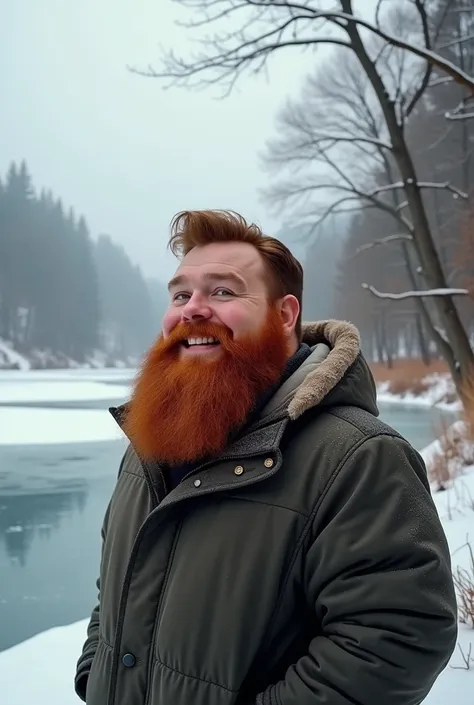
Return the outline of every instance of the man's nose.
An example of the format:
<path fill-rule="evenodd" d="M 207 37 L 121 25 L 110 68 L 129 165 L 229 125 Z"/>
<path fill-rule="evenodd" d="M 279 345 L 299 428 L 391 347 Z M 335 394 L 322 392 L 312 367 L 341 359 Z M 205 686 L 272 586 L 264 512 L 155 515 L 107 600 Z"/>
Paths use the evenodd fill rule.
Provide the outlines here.
<path fill-rule="evenodd" d="M 201 320 L 209 320 L 212 316 L 212 312 L 206 301 L 205 297 L 195 292 L 188 301 L 182 308 L 182 320 L 186 322 Z"/>

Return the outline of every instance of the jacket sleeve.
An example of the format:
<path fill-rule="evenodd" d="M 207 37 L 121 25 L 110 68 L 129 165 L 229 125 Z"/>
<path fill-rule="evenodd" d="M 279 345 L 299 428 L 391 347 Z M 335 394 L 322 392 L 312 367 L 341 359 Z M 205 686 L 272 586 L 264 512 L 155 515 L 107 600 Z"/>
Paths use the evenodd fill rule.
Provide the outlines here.
<path fill-rule="evenodd" d="M 315 610 L 320 629 L 309 645 L 308 652 L 286 671 L 285 678 L 257 696 L 256 705 L 416 705 L 423 701 L 454 650 L 457 636 L 457 612 L 448 545 L 431 495 L 424 464 L 417 452 L 401 438 L 381 435 L 364 440 L 333 475 L 314 515 L 310 540 L 305 559 L 305 592 L 310 609 Z"/>
<path fill-rule="evenodd" d="M 75 684 L 75 690 L 78 696 L 85 702 L 86 696 L 87 682 L 93 660 L 97 647 L 99 639 L 100 605 L 100 577 L 96 584 L 99 592 L 98 599 L 98 603 L 93 610 L 91 616 L 87 630 L 87 638 L 84 644 L 82 652 L 76 667 Z M 102 545 L 103 546 L 106 538 L 108 519 L 110 504 L 107 508 L 101 531 Z"/>

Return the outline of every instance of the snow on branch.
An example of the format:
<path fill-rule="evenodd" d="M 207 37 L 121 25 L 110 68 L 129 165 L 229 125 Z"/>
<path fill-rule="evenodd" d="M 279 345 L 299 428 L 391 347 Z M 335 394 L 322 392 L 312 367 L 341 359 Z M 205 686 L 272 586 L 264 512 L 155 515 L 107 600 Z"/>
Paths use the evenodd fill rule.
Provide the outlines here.
<path fill-rule="evenodd" d="M 437 86 L 449 84 L 454 82 L 453 78 L 449 76 L 445 76 L 443 77 L 438 77 L 431 80 L 428 85 L 429 88 L 437 87 Z"/>
<path fill-rule="evenodd" d="M 468 199 L 468 194 L 454 186 L 449 182 L 434 182 L 420 181 L 416 183 L 419 189 L 438 189 L 447 190 L 453 193 L 453 197 L 456 198 Z M 407 188 L 405 187 L 414 183 L 412 179 L 409 179 L 405 182 L 401 181 L 385 185 L 378 187 L 367 195 L 375 196 L 381 193 L 394 190 Z"/>
<path fill-rule="evenodd" d="M 466 108 L 467 108 L 465 100 L 462 100 L 457 107 L 452 110 L 445 113 L 445 117 L 447 120 L 456 121 L 472 119 L 474 118 L 474 112 L 466 112 Z"/>
<path fill-rule="evenodd" d="M 385 237 L 376 239 L 369 243 L 363 245 L 358 248 L 357 249 L 352 258 L 356 257 L 359 254 L 372 248 L 380 245 L 389 244 L 393 242 L 400 241 L 413 241 L 413 236 L 408 234 L 394 234 Z"/>
<path fill-rule="evenodd" d="M 461 288 L 442 288 L 426 290 L 421 290 L 409 291 L 398 293 L 382 292 L 378 291 L 375 287 L 366 283 L 362 283 L 362 288 L 367 290 L 379 299 L 400 300 L 410 298 L 433 297 L 456 296 L 469 296 L 469 290 Z"/>
<path fill-rule="evenodd" d="M 354 23 L 367 29 L 386 41 L 389 44 L 400 49 L 404 49 L 425 60 L 443 71 L 454 79 L 458 83 L 474 91 L 474 78 L 455 65 L 455 64 L 444 58 L 436 52 L 424 47 L 418 47 L 410 42 L 405 41 L 388 33 L 383 31 L 372 23 L 365 20 L 352 14 L 346 13 L 331 12 L 326 14 L 334 18 L 342 19 L 349 23 Z M 285 4 L 284 2 L 280 3 L 276 0 L 273 4 Z"/>

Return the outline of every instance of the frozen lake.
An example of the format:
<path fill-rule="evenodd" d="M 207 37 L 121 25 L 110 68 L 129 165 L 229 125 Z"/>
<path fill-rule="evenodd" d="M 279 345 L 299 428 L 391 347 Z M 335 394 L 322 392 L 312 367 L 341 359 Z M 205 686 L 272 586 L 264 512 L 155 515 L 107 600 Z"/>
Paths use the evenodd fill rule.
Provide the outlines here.
<path fill-rule="evenodd" d="M 98 569 L 102 517 L 116 478 L 119 464 L 126 443 L 106 409 L 127 399 L 133 371 L 101 371 L 9 373 L 0 373 L 0 609 L 0 651 L 49 628 L 72 623 L 87 617 L 97 597 L 95 585 Z M 433 440 L 441 412 L 426 408 L 417 408 L 381 403 L 381 418 L 397 429 L 420 450 Z"/>

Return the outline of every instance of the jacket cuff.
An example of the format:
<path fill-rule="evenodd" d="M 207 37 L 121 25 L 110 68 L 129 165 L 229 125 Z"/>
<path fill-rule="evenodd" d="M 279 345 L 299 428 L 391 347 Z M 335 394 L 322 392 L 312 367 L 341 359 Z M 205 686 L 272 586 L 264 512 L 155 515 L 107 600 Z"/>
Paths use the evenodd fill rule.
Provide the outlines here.
<path fill-rule="evenodd" d="M 261 693 L 257 695 L 255 705 L 280 705 L 280 701 L 277 696 L 276 689 L 274 686 L 271 686 Z"/>
<path fill-rule="evenodd" d="M 74 687 L 75 685 L 75 691 L 79 698 L 84 702 L 86 702 L 86 695 L 87 683 L 92 663 L 92 659 L 81 664 L 80 668 L 77 672 L 75 678 Z"/>

